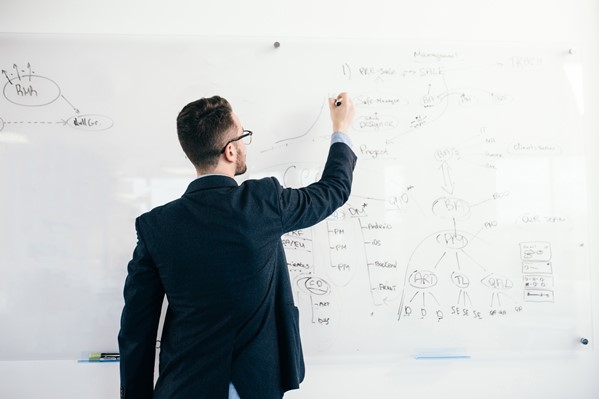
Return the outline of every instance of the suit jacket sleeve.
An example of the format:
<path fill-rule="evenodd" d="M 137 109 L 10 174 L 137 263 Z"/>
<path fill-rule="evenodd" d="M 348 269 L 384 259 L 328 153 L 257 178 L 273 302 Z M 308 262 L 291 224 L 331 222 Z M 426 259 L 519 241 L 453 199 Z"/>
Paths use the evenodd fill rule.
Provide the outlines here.
<path fill-rule="evenodd" d="M 136 221 L 138 241 L 131 260 L 128 265 L 128 275 L 125 282 L 124 291 L 125 304 L 121 319 L 121 328 L 119 334 L 121 389 L 121 398 L 151 398 L 153 393 L 155 354 L 157 330 L 164 296 L 164 290 L 160 280 L 157 268 L 145 245 L 140 229 L 140 217 Z"/>
<path fill-rule="evenodd" d="M 333 143 L 330 148 L 328 158 L 321 179 L 317 182 L 301 189 L 286 189 L 280 188 L 279 200 L 281 211 L 282 225 L 285 232 L 309 227 L 323 220 L 344 204 L 350 196 L 354 168 L 357 158 L 349 146 L 343 143 Z"/>

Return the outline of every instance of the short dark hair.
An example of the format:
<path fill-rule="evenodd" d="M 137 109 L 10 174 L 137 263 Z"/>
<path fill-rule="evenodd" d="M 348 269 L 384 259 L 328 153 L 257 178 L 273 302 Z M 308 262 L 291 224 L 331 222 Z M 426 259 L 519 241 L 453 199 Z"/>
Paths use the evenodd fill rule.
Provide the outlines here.
<path fill-rule="evenodd" d="M 215 167 L 221 154 L 221 148 L 226 140 L 223 134 L 236 125 L 232 115 L 232 107 L 226 99 L 218 96 L 207 98 L 202 98 L 186 105 L 180 112 L 177 118 L 177 129 L 180 145 L 190 161 L 198 168 Z"/>

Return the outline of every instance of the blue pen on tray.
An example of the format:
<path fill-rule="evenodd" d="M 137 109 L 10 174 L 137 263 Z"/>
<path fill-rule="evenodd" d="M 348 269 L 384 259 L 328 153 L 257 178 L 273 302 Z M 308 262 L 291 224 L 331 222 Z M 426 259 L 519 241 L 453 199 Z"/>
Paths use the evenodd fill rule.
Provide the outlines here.
<path fill-rule="evenodd" d="M 420 351 L 414 354 L 414 358 L 417 360 L 429 360 L 452 359 L 470 359 L 471 357 L 464 349 L 456 348 L 447 348 L 449 349 L 426 350 Z"/>
<path fill-rule="evenodd" d="M 427 360 L 446 359 L 468 359 L 472 358 L 468 355 L 418 355 L 414 357 L 417 360 Z"/>

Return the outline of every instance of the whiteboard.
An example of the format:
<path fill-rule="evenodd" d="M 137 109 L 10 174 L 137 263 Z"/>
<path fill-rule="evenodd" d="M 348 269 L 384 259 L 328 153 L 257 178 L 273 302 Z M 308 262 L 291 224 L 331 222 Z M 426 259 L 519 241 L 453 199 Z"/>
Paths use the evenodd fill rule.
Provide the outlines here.
<path fill-rule="evenodd" d="M 316 182 L 322 171 L 331 134 L 326 99 L 342 90 L 350 92 L 358 111 L 350 133 L 359 159 L 350 200 L 322 224 L 283 236 L 295 300 L 299 308 L 304 350 L 308 357 L 321 358 L 384 356 L 468 356 L 487 353 L 514 355 L 592 350 L 579 339 L 592 336 L 584 146 L 580 127 L 583 77 L 579 58 L 560 45 L 521 46 L 516 44 L 432 43 L 382 41 L 285 39 L 278 46 L 263 38 L 1 35 L 0 41 L 2 92 L 0 107 L 0 316 L 3 321 L 0 360 L 43 359 L 77 359 L 86 351 L 116 351 L 125 270 L 135 244 L 134 217 L 181 195 L 195 175 L 176 138 L 175 117 L 184 105 L 200 97 L 217 94 L 229 99 L 245 128 L 254 131 L 254 141 L 248 149 L 248 179 L 274 175 L 288 188 Z"/>

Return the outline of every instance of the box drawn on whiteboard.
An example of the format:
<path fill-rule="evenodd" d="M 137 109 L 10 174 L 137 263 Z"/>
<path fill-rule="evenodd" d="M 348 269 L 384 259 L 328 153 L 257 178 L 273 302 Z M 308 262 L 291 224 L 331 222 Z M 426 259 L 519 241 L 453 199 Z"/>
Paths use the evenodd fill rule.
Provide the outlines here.
<path fill-rule="evenodd" d="M 552 262 L 532 261 L 523 261 L 522 264 L 522 272 L 526 274 L 532 273 L 535 274 L 553 274 L 552 267 Z"/>
<path fill-rule="evenodd" d="M 554 302 L 554 292 L 550 290 L 524 290 L 524 300 L 528 302 Z"/>
<path fill-rule="evenodd" d="M 527 275 L 523 276 L 524 289 L 531 289 L 548 290 L 554 288 L 554 281 L 552 276 L 542 275 Z"/>
<path fill-rule="evenodd" d="M 524 242 L 520 244 L 520 255 L 522 260 L 527 261 L 547 261 L 551 260 L 551 244 L 547 242 Z"/>

